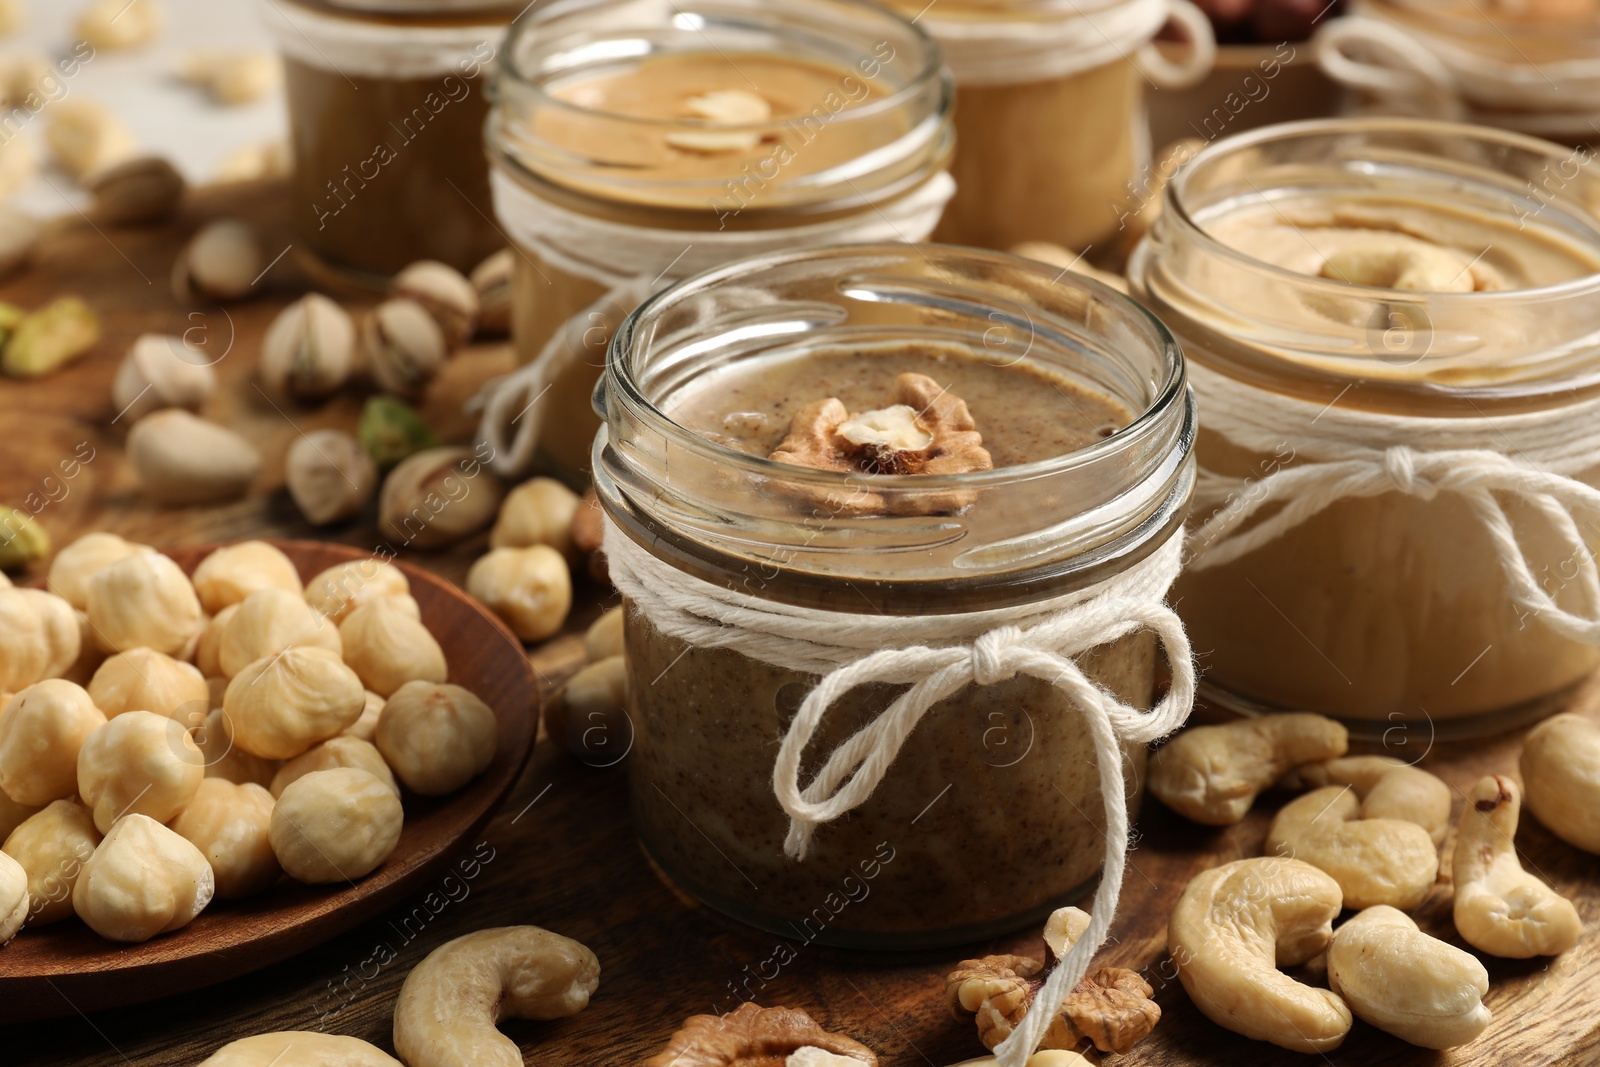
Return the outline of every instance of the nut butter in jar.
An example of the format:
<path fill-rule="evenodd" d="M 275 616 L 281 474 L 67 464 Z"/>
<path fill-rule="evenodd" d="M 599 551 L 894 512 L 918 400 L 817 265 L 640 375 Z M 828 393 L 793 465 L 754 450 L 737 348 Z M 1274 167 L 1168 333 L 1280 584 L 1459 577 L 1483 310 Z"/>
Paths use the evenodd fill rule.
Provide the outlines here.
<path fill-rule="evenodd" d="M 493 225 L 482 130 L 487 111 L 487 76 L 506 26 L 522 6 L 499 0 L 264 0 L 263 23 L 274 33 L 284 57 L 293 164 L 290 185 L 296 227 L 318 264 L 360 284 L 383 287 L 390 276 L 418 259 L 435 259 L 467 272 L 504 244 Z"/>
<path fill-rule="evenodd" d="M 1077 252 L 1100 245 L 1119 231 L 1136 192 L 1150 183 L 1144 91 L 1173 91 L 1194 84 L 1208 73 L 1216 51 L 1209 19 L 1186 0 L 938 0 L 890 0 L 890 5 L 915 20 L 939 42 L 958 87 L 955 114 L 957 153 L 950 169 L 958 188 L 934 238 L 949 243 L 1006 249 L 1025 241 L 1047 241 Z M 1169 20 L 1176 20 L 1191 43 L 1181 62 L 1166 60 L 1150 41 Z"/>
<path fill-rule="evenodd" d="M 1600 180 L 1583 170 L 1564 183 L 1548 181 L 1571 149 L 1487 128 L 1406 119 L 1322 120 L 1270 127 L 1211 145 L 1174 177 L 1161 218 L 1130 263 L 1129 281 L 1182 340 L 1201 410 L 1196 528 L 1177 595 L 1216 697 L 1241 709 L 1311 709 L 1396 740 L 1400 726 L 1420 753 L 1430 737 L 1491 731 L 1546 710 L 1600 663 L 1600 590 L 1591 549 L 1600 542 L 1600 422 Z"/>
<path fill-rule="evenodd" d="M 744 256 L 850 240 L 924 240 L 950 195 L 950 88 L 935 45 L 915 27 L 888 12 L 857 0 L 710 0 L 688 5 L 647 0 L 557 0 L 532 9 L 511 34 L 489 128 L 496 212 L 515 249 L 513 336 L 525 373 L 507 410 L 517 417 L 516 442 L 496 449 L 507 470 L 525 464 L 534 443 L 557 474 L 585 481 L 596 422 L 590 403 L 610 332 L 644 295 L 672 281 Z"/>
<path fill-rule="evenodd" d="M 956 944 L 1035 922 L 1093 882 L 1108 851 L 1102 793 L 1138 805 L 1147 741 L 1177 726 L 1189 708 L 1186 682 L 1155 703 L 1158 634 L 1177 675 L 1192 682 L 1187 646 L 1163 595 L 1178 566 L 1178 535 L 1191 487 L 1192 406 L 1178 349 L 1158 322 L 1118 292 L 1034 262 L 968 248 L 892 245 L 838 246 L 742 261 L 687 280 L 642 305 L 616 333 L 602 391 L 605 425 L 595 443 L 596 486 L 608 519 L 606 557 L 625 602 L 632 746 L 629 777 L 636 828 L 650 855 L 672 879 L 719 910 L 792 939 L 884 949 Z M 1093 729 L 1083 703 L 1111 702 L 1152 729 L 1139 740 Z M 1020 660 L 1037 653 L 1056 665 L 1029 673 Z"/>

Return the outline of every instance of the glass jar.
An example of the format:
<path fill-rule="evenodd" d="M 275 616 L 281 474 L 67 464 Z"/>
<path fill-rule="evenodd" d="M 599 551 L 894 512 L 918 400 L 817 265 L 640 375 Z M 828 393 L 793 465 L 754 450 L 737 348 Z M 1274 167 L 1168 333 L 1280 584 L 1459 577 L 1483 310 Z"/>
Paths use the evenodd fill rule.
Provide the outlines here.
<path fill-rule="evenodd" d="M 1267 530 L 1228 562 L 1207 563 L 1218 545 L 1197 537 L 1177 593 L 1215 699 L 1243 710 L 1309 709 L 1338 717 L 1369 733 L 1416 724 L 1414 738 L 1491 732 L 1548 709 L 1600 663 L 1591 553 L 1600 531 L 1586 501 L 1600 471 L 1600 452 L 1590 438 L 1600 387 L 1600 180 L 1576 167 L 1553 183 L 1571 149 L 1500 131 L 1407 118 L 1286 123 L 1215 143 L 1181 170 L 1168 188 L 1165 210 L 1129 266 L 1130 284 L 1182 341 L 1202 411 L 1196 520 L 1229 512 Z M 1394 274 L 1399 248 L 1416 263 L 1449 262 L 1430 285 L 1363 275 L 1349 248 Z"/>
<path fill-rule="evenodd" d="M 936 47 L 919 30 L 886 11 L 857 0 L 701 0 L 692 4 L 605 0 L 557 0 L 530 11 L 510 37 L 489 129 L 496 213 L 514 246 L 513 335 L 519 359 L 530 367 L 517 433 L 538 445 L 548 466 L 571 481 L 586 481 L 590 446 L 598 424 L 589 406 L 610 331 L 644 294 L 680 278 L 742 256 L 848 240 L 924 240 L 951 192 L 945 169 L 951 149 L 950 90 Z M 717 118 L 695 111 L 714 95 L 757 108 L 754 117 Z M 518 466 L 529 449 L 500 448 Z"/>
<path fill-rule="evenodd" d="M 891 0 L 890 6 L 912 17 L 939 42 L 956 81 L 956 156 L 950 168 L 958 189 L 934 237 L 941 242 L 1005 249 L 1025 241 L 1049 241 L 1075 252 L 1101 247 L 1122 227 L 1130 194 L 1147 183 L 1138 180 L 1151 155 L 1144 113 L 1144 87 L 1168 90 L 1192 85 L 1208 73 L 1216 51 L 1210 21 L 1187 0 L 944 0 L 930 5 L 921 0 Z M 1151 42 L 1169 19 L 1179 20 L 1190 42 L 1188 55 L 1177 62 L 1164 58 Z"/>
<path fill-rule="evenodd" d="M 358 284 L 383 289 L 393 274 L 418 259 L 438 259 L 466 273 L 505 244 L 493 225 L 482 130 L 488 110 L 485 88 L 504 28 L 523 6 L 499 0 L 265 0 L 264 23 L 275 35 L 284 59 L 293 167 L 289 184 L 296 227 L 315 264 Z"/>
<path fill-rule="evenodd" d="M 869 621 L 889 634 L 882 639 L 839 638 L 841 663 L 877 648 L 925 644 L 929 625 L 968 639 L 1143 569 L 1171 565 L 1152 595 L 1159 599 L 1177 566 L 1177 539 L 1192 483 L 1193 412 L 1179 351 L 1162 326 L 1134 303 L 1100 284 L 1036 263 L 980 250 L 891 244 L 800 251 L 736 263 L 683 282 L 644 304 L 618 330 L 597 402 L 606 422 L 595 442 L 596 488 L 611 524 L 607 551 L 617 579 L 620 546 L 661 572 L 635 590 L 707 588 L 780 613 L 801 612 L 825 635 Z M 629 777 L 636 828 L 649 854 L 670 877 L 715 908 L 790 938 L 863 947 L 903 948 L 961 943 L 1038 921 L 1094 880 L 1107 847 L 1094 749 L 1080 708 L 1053 686 L 1026 676 L 958 690 L 922 717 L 869 797 L 846 816 L 819 826 L 803 861 L 785 857 L 786 814 L 775 796 L 774 757 L 818 673 L 778 664 L 785 653 L 693 644 L 633 599 L 623 574 L 633 744 Z M 909 359 L 968 403 L 995 469 L 955 474 L 851 474 L 783 464 L 726 443 L 710 426 L 746 431 L 762 412 L 797 406 L 874 369 L 859 360 Z M 1076 655 L 1082 671 L 1129 706 L 1151 708 L 1158 654 L 1153 635 L 1131 625 Z M 801 764 L 809 779 L 826 752 L 883 710 L 905 686 L 874 683 L 848 692 L 826 712 Z M 1122 413 L 1074 449 L 1027 462 L 1006 462 L 1038 427 L 1085 419 L 1101 403 Z M 1141 797 L 1144 745 L 1125 746 L 1123 772 L 1130 804 Z M 706 418 L 703 399 L 740 407 L 725 424 Z M 844 351 L 854 369 L 833 383 L 818 379 Z M 1020 400 L 1001 395 L 1026 380 Z"/>
<path fill-rule="evenodd" d="M 1549 0 L 1481 5 L 1473 0 L 1358 0 L 1349 16 L 1327 21 L 1312 43 L 1320 65 L 1331 78 L 1362 95 L 1370 113 L 1420 116 L 1478 123 L 1592 147 L 1600 135 L 1600 13 L 1588 0 Z"/>

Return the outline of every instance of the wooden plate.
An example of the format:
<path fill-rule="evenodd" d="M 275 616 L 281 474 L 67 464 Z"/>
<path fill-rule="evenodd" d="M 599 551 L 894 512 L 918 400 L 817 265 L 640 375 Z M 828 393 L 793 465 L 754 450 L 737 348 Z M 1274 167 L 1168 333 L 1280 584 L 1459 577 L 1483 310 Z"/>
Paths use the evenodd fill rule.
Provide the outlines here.
<path fill-rule="evenodd" d="M 451 681 L 471 689 L 495 711 L 499 722 L 498 753 L 488 770 L 455 795 L 433 799 L 406 796 L 404 829 L 394 854 L 371 875 L 343 888 L 304 885 L 285 880 L 266 893 L 240 901 L 217 901 L 186 928 L 141 944 L 118 944 L 101 938 L 76 919 L 22 933 L 0 952 L 0 1023 L 46 1018 L 133 1004 L 184 992 L 260 969 L 323 942 L 377 914 L 435 876 L 486 823 L 514 785 L 531 752 L 538 724 L 537 690 L 522 644 L 481 605 L 441 578 L 400 561 L 424 620 L 445 651 Z M 364 558 L 369 554 L 346 546 L 314 542 L 273 542 L 293 560 L 304 581 L 331 565 Z M 217 545 L 175 548 L 166 553 L 189 572 Z"/>

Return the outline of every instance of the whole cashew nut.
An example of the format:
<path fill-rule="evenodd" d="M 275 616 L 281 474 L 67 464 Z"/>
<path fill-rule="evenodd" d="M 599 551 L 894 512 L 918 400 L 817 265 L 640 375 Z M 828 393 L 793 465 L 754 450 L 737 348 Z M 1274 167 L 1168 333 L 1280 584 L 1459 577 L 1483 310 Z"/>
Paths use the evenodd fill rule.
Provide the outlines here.
<path fill-rule="evenodd" d="M 1504 776 L 1485 776 L 1471 790 L 1459 824 L 1454 856 L 1454 920 L 1458 931 L 1469 944 L 1492 955 L 1510 958 L 1556 955 L 1574 947 L 1583 925 L 1572 903 L 1521 866 L 1513 844 L 1520 810 L 1520 792 L 1514 781 Z"/>
<path fill-rule="evenodd" d="M 496 1030 L 497 1022 L 508 1017 L 548 1020 L 574 1015 L 583 1010 L 599 983 L 600 964 L 592 952 L 577 942 L 532 925 L 484 929 L 453 940 L 437 948 L 410 972 L 401 988 L 395 1008 L 393 1038 L 397 1054 L 408 1067 L 522 1067 L 524 1061 L 517 1044 Z"/>
<path fill-rule="evenodd" d="M 1474 955 L 1421 932 L 1411 918 L 1392 907 L 1378 906 L 1364 910 L 1336 930 L 1327 952 L 1327 971 L 1330 988 L 1347 1002 L 1358 1018 L 1413 1045 L 1433 1049 L 1451 1048 L 1471 1042 L 1488 1026 L 1492 1015 L 1481 999 L 1490 986 L 1487 971 Z"/>
<path fill-rule="evenodd" d="M 1333 877 L 1300 860 L 1265 857 L 1236 861 L 1197 875 L 1185 888 L 1169 920 L 1168 947 L 1180 979 L 1196 1006 L 1216 1023 L 1235 1032 L 1298 1052 L 1327 1052 L 1340 1046 L 1352 1024 L 1351 1010 L 1340 997 L 1330 991 L 1305 985 L 1281 973 L 1277 967 L 1302 964 L 1323 951 L 1330 939 L 1332 919 L 1341 911 L 1342 892 Z"/>
<path fill-rule="evenodd" d="M 399 1062 L 369 1043 L 352 1037 L 302 1031 L 283 1031 L 256 1035 L 231 1042 L 200 1063 L 198 1067 L 400 1067 Z"/>
<path fill-rule="evenodd" d="M 1194 727 L 1183 731 L 1150 756 L 1147 786 L 1166 806 L 1198 823 L 1220 826 L 1236 823 L 1243 819 L 1258 795 L 1297 765 L 1344 755 L 1349 738 L 1344 725 L 1313 713 L 1284 713 L 1245 719 L 1221 725 Z"/>
<path fill-rule="evenodd" d="M 1033 1054 L 1026 1062 L 1025 1067 L 1093 1067 L 1092 1062 L 1077 1052 L 1068 1050 L 1045 1050 Z M 999 1062 L 992 1055 L 960 1062 L 952 1067 L 994 1067 Z"/>
<path fill-rule="evenodd" d="M 1570 844 L 1593 853 L 1600 853 L 1600 725 L 1570 713 L 1551 717 L 1528 734 L 1519 762 L 1526 789 L 1526 806 L 1548 829 Z"/>
<path fill-rule="evenodd" d="M 1438 877 L 1438 851 L 1427 831 L 1413 822 L 1388 818 L 1358 819 L 1360 803 L 1352 787 L 1329 786 L 1306 794 L 1284 806 L 1272 822 L 1264 847 L 1267 852 L 1302 859 L 1332 876 L 1340 885 L 1345 906 L 1360 909 L 1383 903 L 1408 910 L 1420 904 Z"/>
<path fill-rule="evenodd" d="M 1435 845 L 1442 844 L 1450 823 L 1452 796 L 1450 787 L 1435 775 L 1393 757 L 1376 755 L 1342 757 L 1310 764 L 1295 769 L 1283 783 L 1294 788 L 1313 788 L 1334 785 L 1350 786 L 1361 800 L 1359 817 L 1363 819 L 1390 818 L 1413 822 L 1429 831 Z"/>

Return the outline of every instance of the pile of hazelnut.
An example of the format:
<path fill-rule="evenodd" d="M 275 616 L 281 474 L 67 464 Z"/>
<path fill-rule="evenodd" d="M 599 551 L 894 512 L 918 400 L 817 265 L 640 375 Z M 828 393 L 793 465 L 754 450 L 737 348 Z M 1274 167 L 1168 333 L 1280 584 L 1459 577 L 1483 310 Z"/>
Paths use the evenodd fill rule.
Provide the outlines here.
<path fill-rule="evenodd" d="M 22 930 L 77 916 L 104 938 L 139 942 L 187 925 L 213 900 L 252 896 L 288 877 L 309 884 L 349 884 L 380 867 L 400 841 L 406 795 L 435 797 L 457 792 L 491 764 L 497 745 L 497 717 L 473 692 L 447 682 L 448 666 L 399 568 L 371 557 L 331 567 L 304 584 L 291 560 L 269 543 L 245 542 L 215 550 L 188 576 L 168 556 L 108 533 L 91 533 L 59 551 L 49 570 L 46 589 L 0 588 L 0 799 L 0 943 Z"/>

